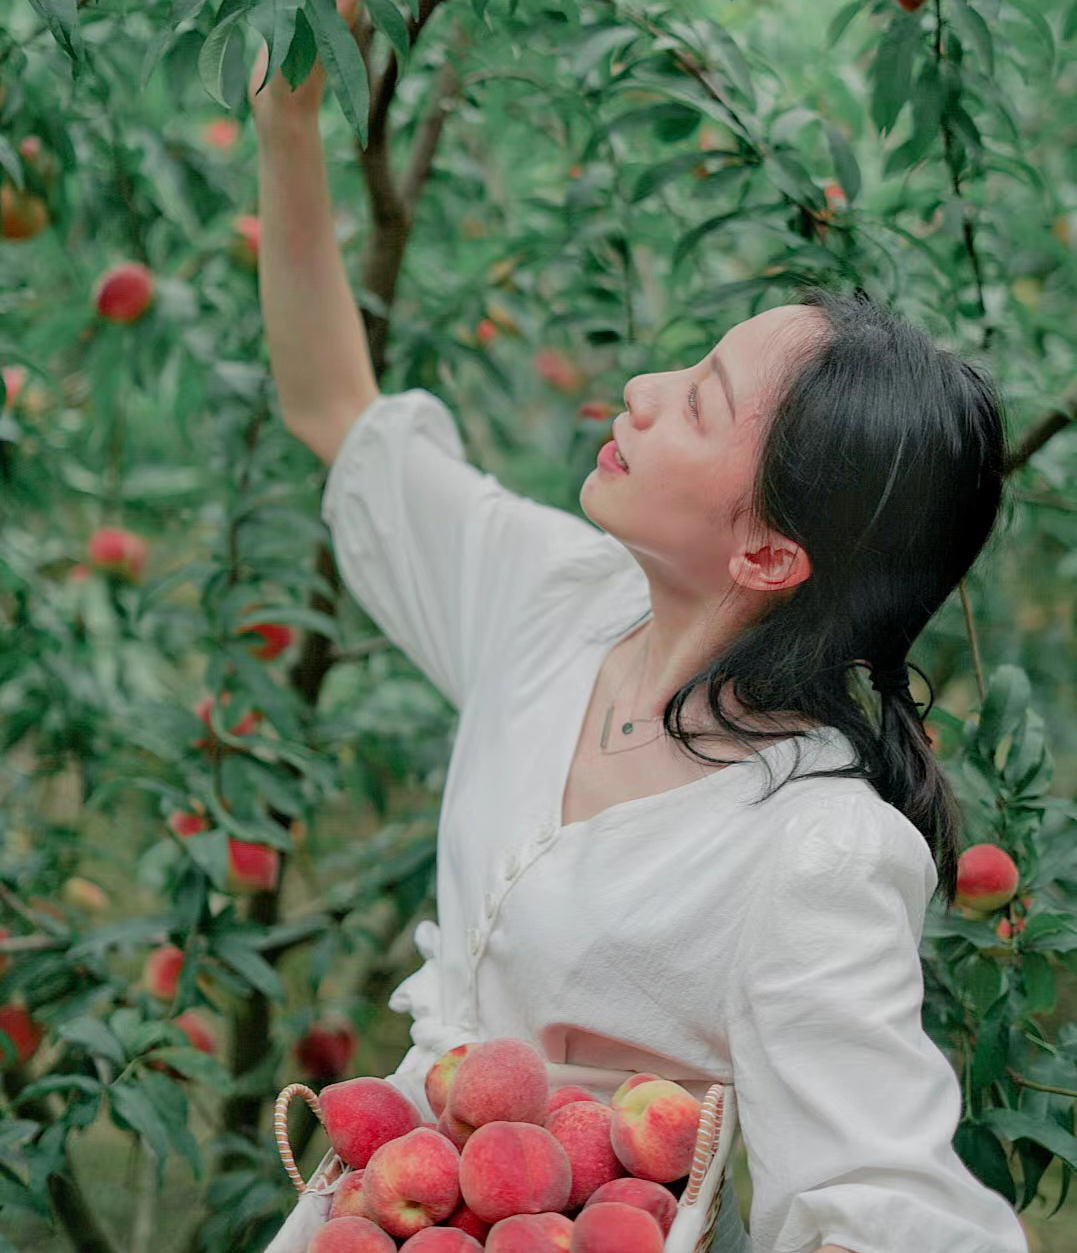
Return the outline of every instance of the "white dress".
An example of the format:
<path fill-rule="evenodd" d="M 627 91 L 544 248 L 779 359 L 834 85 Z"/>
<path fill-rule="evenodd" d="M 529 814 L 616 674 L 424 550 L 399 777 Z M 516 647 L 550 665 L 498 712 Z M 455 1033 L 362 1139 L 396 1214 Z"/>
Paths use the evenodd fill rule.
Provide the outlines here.
<path fill-rule="evenodd" d="M 1012 1206 L 969 1172 L 951 1146 L 962 1104 L 954 1069 L 921 1027 L 922 977 L 918 945 L 937 874 L 922 834 L 860 779 L 796 779 L 757 806 L 767 775 L 753 758 L 659 794 L 617 803 L 588 820 L 560 824 L 567 774 L 601 661 L 651 607 L 646 577 L 625 546 L 585 520 L 515 494 L 467 462 L 452 415 L 432 393 L 418 389 L 377 398 L 350 430 L 329 472 L 322 508 L 345 584 L 366 612 L 460 712 L 438 826 L 437 921 L 420 923 L 414 939 L 426 962 L 390 996 L 390 1008 L 412 1016 L 412 1046 L 390 1080 L 431 1116 L 422 1088 L 426 1070 L 444 1051 L 463 1041 L 510 1035 L 528 1040 L 545 1052 L 555 1081 L 574 1082 L 578 1065 L 611 1071 L 655 1070 L 702 1095 L 710 1082 L 734 1083 L 753 1187 L 750 1226 L 753 1253 L 809 1253 L 829 1242 L 863 1253 L 1027 1253 L 1028 1245 Z M 850 762 L 851 744 L 829 727 L 774 744 L 761 755 L 781 780 L 801 754 L 797 774 Z M 722 1250 L 742 1247 L 729 1232 Z"/>

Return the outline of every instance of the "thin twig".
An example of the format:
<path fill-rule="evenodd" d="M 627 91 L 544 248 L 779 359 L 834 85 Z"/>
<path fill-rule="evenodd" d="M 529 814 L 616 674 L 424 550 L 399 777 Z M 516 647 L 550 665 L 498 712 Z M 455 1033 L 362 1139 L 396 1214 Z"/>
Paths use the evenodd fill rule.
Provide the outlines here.
<path fill-rule="evenodd" d="M 966 581 L 963 577 L 959 583 L 959 587 L 965 619 L 966 627 L 971 647 L 973 667 L 980 699 L 981 708 L 986 696 L 986 692 L 977 635 L 973 618 L 967 588 Z"/>

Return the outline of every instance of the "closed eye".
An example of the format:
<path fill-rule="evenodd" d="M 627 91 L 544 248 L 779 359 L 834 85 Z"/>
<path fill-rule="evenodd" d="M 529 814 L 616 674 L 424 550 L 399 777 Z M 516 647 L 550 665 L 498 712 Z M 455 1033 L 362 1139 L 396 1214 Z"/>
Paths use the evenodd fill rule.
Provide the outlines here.
<path fill-rule="evenodd" d="M 700 417 L 698 403 L 698 386 L 694 381 L 689 388 L 688 394 L 690 406 L 695 416 L 698 425 Z"/>

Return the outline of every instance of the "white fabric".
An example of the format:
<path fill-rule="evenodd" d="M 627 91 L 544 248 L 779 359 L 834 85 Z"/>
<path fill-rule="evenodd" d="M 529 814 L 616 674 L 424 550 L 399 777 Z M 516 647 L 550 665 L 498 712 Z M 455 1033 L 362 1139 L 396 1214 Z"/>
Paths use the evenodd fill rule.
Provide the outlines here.
<path fill-rule="evenodd" d="M 417 389 L 375 400 L 350 430 L 330 471 L 322 506 L 344 582 L 363 608 L 460 712 L 438 834 L 438 918 L 415 932 L 424 963 L 390 997 L 390 1008 L 413 1016 L 413 1045 L 390 1080 L 429 1114 L 422 1083 L 431 1062 L 456 1043 L 510 1034 L 543 1049 L 555 1080 L 572 1082 L 573 1066 L 658 1071 L 702 1095 L 710 1081 L 734 1082 L 753 1183 L 751 1224 L 753 1253 L 809 1253 L 829 1241 L 862 1253 L 1023 1253 L 1029 1248 L 1011 1205 L 972 1176 L 950 1146 L 960 1111 L 959 1087 L 949 1062 L 922 1029 L 918 942 L 937 875 L 921 833 L 860 779 L 796 779 L 755 807 L 768 777 L 752 758 L 667 792 L 614 805 L 586 821 L 560 824 L 564 786 L 601 660 L 650 608 L 648 583 L 622 544 L 585 520 L 516 495 L 468 463 L 451 413 L 432 393 Z M 782 780 L 803 754 L 796 774 L 849 763 L 852 746 L 833 728 L 770 745 L 761 756 Z"/>

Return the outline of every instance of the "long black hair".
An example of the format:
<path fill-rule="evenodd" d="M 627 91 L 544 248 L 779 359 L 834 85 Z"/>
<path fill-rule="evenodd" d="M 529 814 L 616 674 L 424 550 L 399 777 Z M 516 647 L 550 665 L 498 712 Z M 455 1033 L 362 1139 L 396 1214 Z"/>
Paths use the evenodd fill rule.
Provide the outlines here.
<path fill-rule="evenodd" d="M 723 733 L 748 750 L 789 733 L 756 731 L 732 721 L 722 706 L 726 684 L 749 715 L 794 714 L 843 732 L 857 752 L 850 766 L 798 776 L 864 778 L 923 833 L 936 864 L 939 894 L 954 904 L 962 812 L 933 752 L 909 686 L 893 679 L 902 672 L 910 647 L 980 554 L 1000 519 L 1007 441 L 1001 401 L 983 371 L 935 344 L 926 332 L 879 306 L 863 293 L 843 295 L 812 289 L 800 301 L 825 315 L 826 333 L 815 337 L 779 385 L 766 421 L 750 504 L 754 518 L 798 544 L 810 559 L 811 575 L 748 627 L 670 698 L 662 715 L 665 732 L 701 761 L 723 762 L 698 751 L 691 742 L 709 735 L 683 729 L 681 711 L 696 688 L 706 687 L 710 712 Z M 868 666 L 881 703 L 874 719 L 857 666 Z M 765 800 L 787 782 L 792 774 L 759 798 Z"/>

